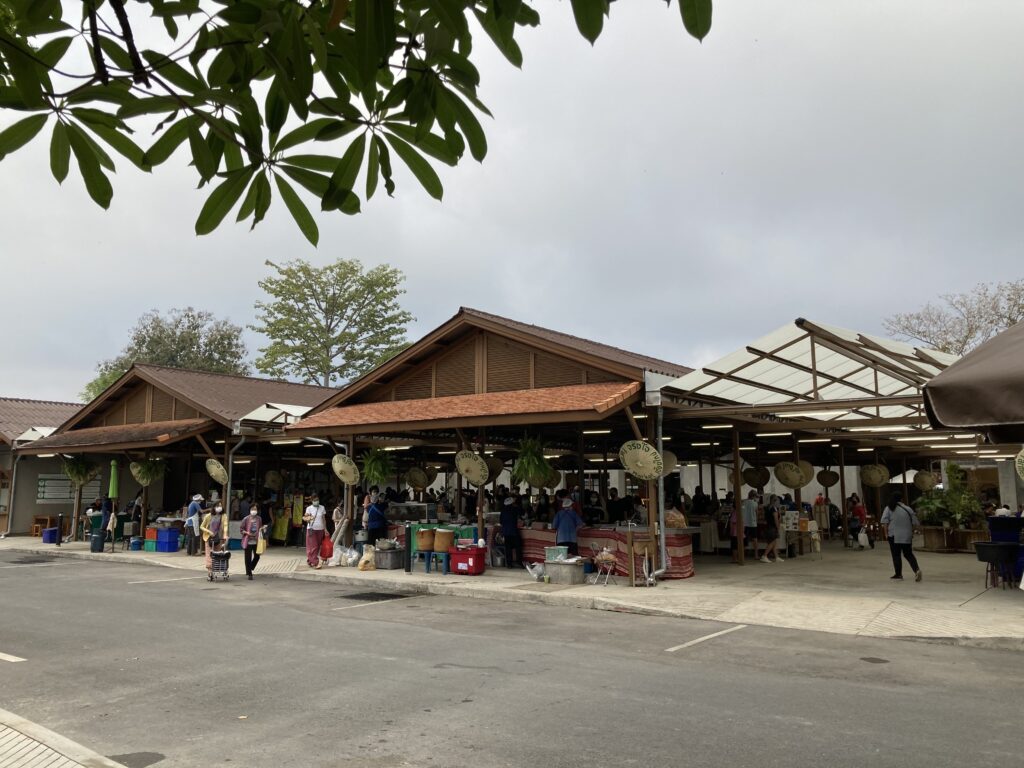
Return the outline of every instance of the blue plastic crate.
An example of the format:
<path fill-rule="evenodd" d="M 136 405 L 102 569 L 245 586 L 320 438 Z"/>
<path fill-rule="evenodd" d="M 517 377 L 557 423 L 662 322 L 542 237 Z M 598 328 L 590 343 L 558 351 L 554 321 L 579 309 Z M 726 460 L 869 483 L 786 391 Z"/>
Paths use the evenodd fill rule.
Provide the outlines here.
<path fill-rule="evenodd" d="M 156 543 L 156 552 L 178 552 L 178 542 L 176 538 L 172 541 L 162 541 L 158 540 Z"/>
<path fill-rule="evenodd" d="M 168 529 L 157 529 L 157 542 L 169 542 L 173 541 L 177 542 L 179 535 L 177 528 L 172 528 Z"/>
<path fill-rule="evenodd" d="M 241 539 L 228 539 L 228 550 L 234 550 L 238 551 L 242 550 L 242 543 Z"/>
<path fill-rule="evenodd" d="M 53 527 L 51 528 L 46 528 L 42 530 L 42 543 L 47 544 L 54 544 L 57 542 L 58 534 L 58 528 Z"/>

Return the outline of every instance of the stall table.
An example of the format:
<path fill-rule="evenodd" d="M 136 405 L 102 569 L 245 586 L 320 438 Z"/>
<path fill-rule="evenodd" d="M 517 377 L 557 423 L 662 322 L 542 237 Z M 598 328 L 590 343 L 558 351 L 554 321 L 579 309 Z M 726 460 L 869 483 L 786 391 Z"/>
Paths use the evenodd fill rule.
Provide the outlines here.
<path fill-rule="evenodd" d="M 629 575 L 629 558 L 626 528 L 596 528 L 584 527 L 579 530 L 578 537 L 579 552 L 582 557 L 593 556 L 593 544 L 600 550 L 606 547 L 616 555 L 616 575 Z M 664 578 L 673 579 L 689 578 L 695 575 L 693 562 L 692 537 L 700 529 L 691 527 L 678 529 L 665 529 L 669 562 Z M 556 546 L 554 530 L 521 529 L 524 560 L 531 562 L 544 562 L 544 547 Z M 634 554 L 634 573 L 642 573 L 642 551 Z M 632 528 L 634 535 L 648 535 L 647 527 Z"/>

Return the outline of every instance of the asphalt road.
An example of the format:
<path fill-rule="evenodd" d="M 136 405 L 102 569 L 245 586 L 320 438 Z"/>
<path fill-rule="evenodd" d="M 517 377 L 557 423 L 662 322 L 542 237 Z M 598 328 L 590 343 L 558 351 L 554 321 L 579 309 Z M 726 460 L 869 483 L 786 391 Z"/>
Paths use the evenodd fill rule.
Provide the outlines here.
<path fill-rule="evenodd" d="M 277 768 L 428 766 L 786 766 L 936 766 L 1019 765 L 1023 751 L 1024 654 L 753 627 L 742 628 L 672 652 L 667 651 L 733 625 L 495 602 L 423 596 L 393 600 L 321 583 L 271 578 L 213 584 L 171 569 L 0 554 L 0 653 L 26 658 L 25 663 L 0 662 L 0 705 L 135 768 L 237 764 Z"/>

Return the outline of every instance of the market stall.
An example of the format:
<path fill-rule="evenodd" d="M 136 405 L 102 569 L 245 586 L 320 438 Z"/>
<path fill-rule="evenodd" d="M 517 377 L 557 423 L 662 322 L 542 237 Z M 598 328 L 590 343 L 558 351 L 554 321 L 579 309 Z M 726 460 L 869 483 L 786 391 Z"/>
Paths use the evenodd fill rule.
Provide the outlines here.
<path fill-rule="evenodd" d="M 624 528 L 596 528 L 584 527 L 577 532 L 580 556 L 589 557 L 604 548 L 614 553 L 617 561 L 616 571 L 617 575 L 629 575 L 629 530 Z M 689 578 L 695 575 L 693 560 L 692 535 L 700 531 L 697 527 L 678 529 L 666 529 L 666 543 L 669 559 L 668 568 L 663 576 L 668 579 L 678 579 Z M 555 546 L 555 530 L 522 529 L 521 533 L 524 547 L 524 559 L 530 562 L 543 562 L 545 558 L 545 548 Z M 642 572 L 643 551 L 638 540 L 634 545 L 634 573 Z M 635 536 L 648 536 L 648 528 L 635 526 L 632 530 Z M 656 557 L 657 545 L 649 542 L 650 557 Z"/>

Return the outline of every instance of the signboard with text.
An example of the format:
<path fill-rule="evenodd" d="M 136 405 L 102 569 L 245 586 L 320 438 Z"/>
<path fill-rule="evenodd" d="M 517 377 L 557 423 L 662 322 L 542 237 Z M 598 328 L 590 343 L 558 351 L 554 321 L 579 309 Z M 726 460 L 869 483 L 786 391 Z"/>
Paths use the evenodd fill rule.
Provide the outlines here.
<path fill-rule="evenodd" d="M 54 474 L 40 474 L 37 479 L 37 504 L 73 504 L 75 497 L 75 486 L 63 473 Z M 83 486 L 83 494 L 82 498 L 89 502 L 101 496 L 101 480 L 97 478 Z"/>

